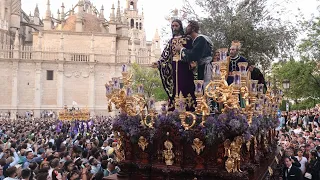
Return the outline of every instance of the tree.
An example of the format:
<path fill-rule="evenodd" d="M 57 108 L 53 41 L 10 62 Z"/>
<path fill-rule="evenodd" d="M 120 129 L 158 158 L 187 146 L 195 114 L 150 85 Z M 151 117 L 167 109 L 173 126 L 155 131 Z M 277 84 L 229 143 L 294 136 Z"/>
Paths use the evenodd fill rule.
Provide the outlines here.
<path fill-rule="evenodd" d="M 287 93 L 285 91 L 287 97 L 292 99 L 298 102 L 299 99 L 303 99 L 301 100 L 312 98 L 316 98 L 320 97 L 320 85 L 317 83 L 320 82 L 320 76 L 316 73 L 318 69 L 315 61 L 305 60 L 307 59 L 303 59 L 299 61 L 291 60 L 287 62 L 283 62 L 275 63 L 272 68 L 272 74 L 279 82 L 283 82 L 284 79 L 288 79 L 290 82 L 290 88 Z"/>
<path fill-rule="evenodd" d="M 160 78 L 159 77 L 159 73 L 157 69 L 154 69 L 146 67 L 141 67 L 140 65 L 136 64 L 132 64 L 131 69 L 132 67 L 133 75 L 133 86 L 136 90 L 138 85 L 142 84 L 144 87 L 145 95 L 149 98 L 153 96 L 154 96 L 156 100 L 163 100 L 167 99 L 167 96 L 162 86 L 162 83 Z"/>
<path fill-rule="evenodd" d="M 305 29 L 307 32 L 307 36 L 306 38 L 302 40 L 302 42 L 299 46 L 299 50 L 301 54 L 301 56 L 305 57 L 309 59 L 315 60 L 320 62 L 320 16 L 318 17 L 313 18 L 309 21 L 306 21 L 304 24 Z"/>
<path fill-rule="evenodd" d="M 183 11 L 187 13 L 190 19 L 196 19 L 200 24 L 201 32 L 209 36 L 214 43 L 214 49 L 229 47 L 233 39 L 234 40 L 238 40 L 242 42 L 241 54 L 250 61 L 254 61 L 262 66 L 264 71 L 269 68 L 271 63 L 275 58 L 288 59 L 292 50 L 295 46 L 296 35 L 298 26 L 289 22 L 284 22 L 280 19 L 281 11 L 278 11 L 276 15 L 272 14 L 270 5 L 267 5 L 267 0 L 241 0 L 237 1 L 227 0 L 195 0 L 195 4 L 206 13 L 206 17 L 200 17 L 195 9 L 194 5 L 189 0 L 185 0 L 185 4 Z"/>

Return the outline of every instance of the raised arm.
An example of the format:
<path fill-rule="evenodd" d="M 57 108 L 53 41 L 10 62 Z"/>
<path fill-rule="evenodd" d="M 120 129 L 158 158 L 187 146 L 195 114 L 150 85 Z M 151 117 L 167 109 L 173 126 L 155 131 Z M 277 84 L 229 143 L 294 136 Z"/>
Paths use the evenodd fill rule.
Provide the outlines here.
<path fill-rule="evenodd" d="M 188 62 L 195 61 L 199 61 L 202 57 L 203 53 L 206 43 L 207 43 L 205 38 L 201 36 L 198 36 L 194 41 L 192 49 L 188 49 L 182 48 L 181 51 L 181 59 L 184 61 Z"/>

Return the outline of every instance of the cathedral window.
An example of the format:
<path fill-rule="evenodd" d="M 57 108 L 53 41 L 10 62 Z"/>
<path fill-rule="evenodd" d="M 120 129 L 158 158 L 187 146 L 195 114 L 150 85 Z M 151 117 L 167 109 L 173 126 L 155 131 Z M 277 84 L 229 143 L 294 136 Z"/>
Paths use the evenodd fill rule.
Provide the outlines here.
<path fill-rule="evenodd" d="M 131 19 L 131 29 L 135 28 L 134 27 L 134 19 Z"/>
<path fill-rule="evenodd" d="M 53 70 L 47 70 L 47 75 L 46 79 L 49 80 L 53 80 Z"/>
<path fill-rule="evenodd" d="M 138 22 L 136 22 L 136 29 L 139 29 Z"/>
<path fill-rule="evenodd" d="M 139 23 L 139 29 L 142 30 L 142 23 Z"/>
<path fill-rule="evenodd" d="M 130 3 L 130 10 L 134 10 L 134 2 L 132 0 Z"/>

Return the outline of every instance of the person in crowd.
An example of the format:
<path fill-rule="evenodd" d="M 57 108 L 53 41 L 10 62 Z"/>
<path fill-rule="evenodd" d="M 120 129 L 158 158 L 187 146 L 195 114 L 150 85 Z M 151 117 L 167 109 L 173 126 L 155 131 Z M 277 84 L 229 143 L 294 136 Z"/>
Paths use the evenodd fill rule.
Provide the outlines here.
<path fill-rule="evenodd" d="M 288 121 L 283 129 L 279 130 L 278 137 L 278 144 L 286 156 L 285 165 L 287 169 L 291 166 L 294 167 L 298 167 L 301 171 L 302 176 L 304 180 L 311 180 L 320 179 L 319 173 L 320 171 L 320 164 L 319 160 L 320 150 L 320 128 L 318 128 L 318 119 L 314 120 L 320 111 L 316 109 L 309 110 L 303 110 L 288 112 Z M 285 176 L 285 171 L 283 171 L 283 178 L 294 179 L 289 176 Z M 283 117 L 286 116 L 283 113 Z M 290 160 L 290 162 L 287 161 Z"/>
<path fill-rule="evenodd" d="M 56 180 L 76 180 L 103 179 L 103 177 L 119 172 L 119 168 L 104 167 L 113 173 L 105 173 L 101 165 L 102 160 L 111 158 L 115 161 L 115 149 L 108 154 L 106 150 L 111 149 L 111 145 L 117 141 L 112 135 L 111 128 L 112 121 L 110 117 L 106 117 L 98 116 L 94 117 L 88 125 L 84 126 L 85 122 L 58 121 L 52 117 L 40 118 L 33 118 L 19 117 L 19 119 L 12 121 L 7 117 L 0 117 L 0 180 L 26 180 L 45 180 L 49 179 Z M 117 148 L 116 143 L 112 148 Z"/>
<path fill-rule="evenodd" d="M 285 166 L 283 170 L 283 180 L 302 180 L 302 175 L 301 170 L 297 167 L 293 165 L 291 157 L 285 157 L 284 160 Z"/>

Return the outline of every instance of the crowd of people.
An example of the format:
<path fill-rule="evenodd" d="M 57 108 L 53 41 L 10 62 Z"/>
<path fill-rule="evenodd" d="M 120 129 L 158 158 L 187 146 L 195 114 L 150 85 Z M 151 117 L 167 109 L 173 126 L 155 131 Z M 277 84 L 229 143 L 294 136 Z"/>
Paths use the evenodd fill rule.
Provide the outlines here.
<path fill-rule="evenodd" d="M 1 125 L 0 130 L 0 180 L 52 180 L 100 180 L 105 178 L 120 171 L 116 163 L 116 150 L 118 146 L 115 135 L 111 133 L 111 117 L 96 117 L 89 121 L 80 122 L 76 121 L 59 121 L 53 118 L 22 118 L 15 120 L 10 120 L 7 116 L 0 118 Z"/>
<path fill-rule="evenodd" d="M 316 107 L 316 108 L 308 110 L 295 111 L 288 113 L 286 113 L 280 118 L 281 130 L 279 130 L 278 139 L 279 137 L 278 144 L 281 148 L 281 154 L 283 154 L 284 160 L 284 166 L 282 179 L 287 180 L 320 180 L 320 119 L 319 115 L 320 111 L 320 107 Z"/>

